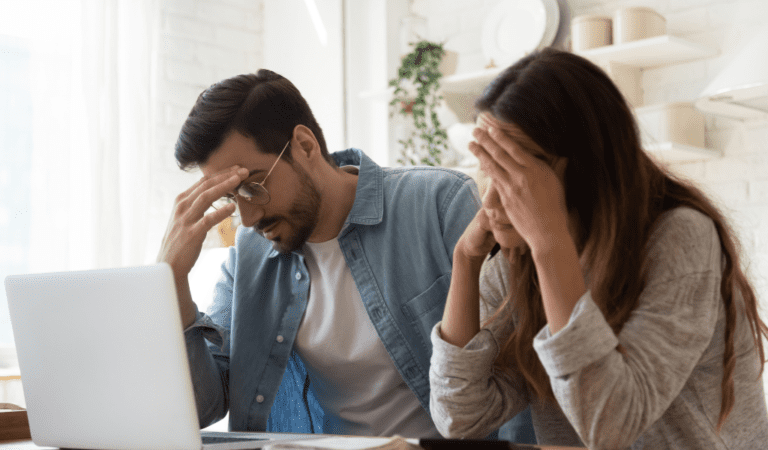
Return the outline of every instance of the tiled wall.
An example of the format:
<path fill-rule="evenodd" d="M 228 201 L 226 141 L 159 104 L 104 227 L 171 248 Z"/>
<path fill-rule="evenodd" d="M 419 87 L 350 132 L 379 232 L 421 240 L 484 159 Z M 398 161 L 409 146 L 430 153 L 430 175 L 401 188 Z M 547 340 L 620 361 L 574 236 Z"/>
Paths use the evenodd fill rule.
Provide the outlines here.
<path fill-rule="evenodd" d="M 694 100 L 700 93 L 768 17 L 768 0 L 568 0 L 570 17 L 595 13 L 610 15 L 618 8 L 629 6 L 645 6 L 653 8 L 666 18 L 668 33 L 699 43 L 713 46 L 721 51 L 718 57 L 644 71 L 642 77 L 645 105 Z M 673 166 L 673 170 L 695 181 L 718 200 L 720 205 L 730 216 L 742 240 L 744 260 L 764 305 L 768 306 L 768 122 L 748 124 L 706 115 L 706 146 L 723 152 L 723 157 L 703 162 L 679 163 Z M 500 0 L 415 0 L 413 8 L 428 18 L 430 38 L 445 42 L 446 48 L 459 52 L 459 73 L 482 69 L 487 62 L 483 55 L 481 43 L 483 20 Z"/>

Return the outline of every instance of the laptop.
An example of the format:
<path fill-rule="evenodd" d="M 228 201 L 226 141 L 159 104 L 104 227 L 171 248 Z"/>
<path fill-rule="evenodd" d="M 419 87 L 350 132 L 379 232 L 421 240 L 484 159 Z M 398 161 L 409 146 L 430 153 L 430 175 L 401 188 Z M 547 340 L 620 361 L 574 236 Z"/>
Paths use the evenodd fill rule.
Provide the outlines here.
<path fill-rule="evenodd" d="M 7 276 L 5 284 L 32 440 L 38 446 L 91 449 L 241 449 L 260 448 L 276 441 L 307 438 L 314 436 L 271 433 L 200 432 L 172 271 L 167 263 L 144 266 L 96 270 Z"/>

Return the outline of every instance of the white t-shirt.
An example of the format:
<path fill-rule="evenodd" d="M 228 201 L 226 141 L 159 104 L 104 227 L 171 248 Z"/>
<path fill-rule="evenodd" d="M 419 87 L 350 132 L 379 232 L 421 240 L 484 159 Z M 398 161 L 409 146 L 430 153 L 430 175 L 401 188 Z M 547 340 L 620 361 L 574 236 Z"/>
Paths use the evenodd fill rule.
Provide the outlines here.
<path fill-rule="evenodd" d="M 347 265 L 337 239 L 321 243 L 306 243 L 303 249 L 310 276 L 311 284 L 308 304 L 295 341 L 295 347 L 307 367 L 313 391 L 325 412 L 338 418 L 348 426 L 343 432 L 352 435 L 420 437 L 440 437 L 432 419 L 402 378 L 380 339 L 366 311 L 350 270 Z"/>

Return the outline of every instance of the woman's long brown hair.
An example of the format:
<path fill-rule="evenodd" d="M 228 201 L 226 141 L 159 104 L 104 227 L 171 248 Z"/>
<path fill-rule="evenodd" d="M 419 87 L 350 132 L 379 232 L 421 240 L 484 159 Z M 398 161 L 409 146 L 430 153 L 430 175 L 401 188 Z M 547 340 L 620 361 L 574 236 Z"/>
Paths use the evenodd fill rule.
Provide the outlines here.
<path fill-rule="evenodd" d="M 591 294 L 617 336 L 635 308 L 646 283 L 647 242 L 662 213 L 686 205 L 713 219 L 719 236 L 724 264 L 720 289 L 726 313 L 725 348 L 723 359 L 722 400 L 717 429 L 721 428 L 734 405 L 735 331 L 738 310 L 737 299 L 743 299 L 743 307 L 762 366 L 765 361 L 762 337 L 768 335 L 768 329 L 758 314 L 755 294 L 740 265 L 738 243 L 724 216 L 700 190 L 665 171 L 642 150 L 635 120 L 629 107 L 620 92 L 601 69 L 579 56 L 546 48 L 523 59 L 500 74 L 486 89 L 476 103 L 477 111 L 490 113 L 497 119 L 517 126 L 547 153 L 568 158 L 564 182 L 567 208 L 578 218 L 579 237 L 577 243 L 581 258 L 589 269 Z M 514 331 L 503 345 L 495 365 L 503 369 L 514 367 L 521 372 L 537 399 L 554 398 L 547 375 L 533 348 L 533 337 L 547 323 L 534 264 L 528 251 L 512 260 L 512 287 L 510 295 L 489 321 L 515 322 Z"/>

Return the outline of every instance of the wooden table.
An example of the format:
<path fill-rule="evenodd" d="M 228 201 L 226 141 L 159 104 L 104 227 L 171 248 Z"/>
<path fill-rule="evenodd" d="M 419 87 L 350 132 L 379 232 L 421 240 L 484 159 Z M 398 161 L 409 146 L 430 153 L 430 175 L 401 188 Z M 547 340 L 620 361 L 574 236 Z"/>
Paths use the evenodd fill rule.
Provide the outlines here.
<path fill-rule="evenodd" d="M 15 407 L 10 409 L 1 409 L 11 406 L 6 404 L 0 404 L 3 407 L 0 407 L 0 441 L 15 439 L 29 439 L 30 437 L 29 426 L 27 416 L 27 412 L 24 410 L 19 410 Z"/>

